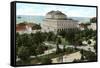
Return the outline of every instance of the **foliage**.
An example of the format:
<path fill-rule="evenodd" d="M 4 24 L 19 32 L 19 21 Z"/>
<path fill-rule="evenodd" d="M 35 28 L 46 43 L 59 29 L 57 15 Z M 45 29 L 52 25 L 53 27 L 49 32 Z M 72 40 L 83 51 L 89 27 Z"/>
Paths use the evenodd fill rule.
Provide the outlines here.
<path fill-rule="evenodd" d="M 91 44 L 91 41 L 89 39 L 88 44 Z"/>
<path fill-rule="evenodd" d="M 76 46 L 79 45 L 79 46 L 82 45 L 82 41 L 85 40 L 89 40 L 90 38 L 94 38 L 92 39 L 96 40 L 96 31 L 94 31 L 90 29 L 84 29 L 86 30 L 74 32 L 73 30 L 70 30 L 70 32 L 62 31 L 57 34 L 57 35 L 52 32 L 48 32 L 48 33 L 46 32 L 42 33 L 44 32 L 39 32 L 28 34 L 22 34 L 16 33 L 16 53 L 19 59 L 20 58 L 22 61 L 19 62 L 24 63 L 24 61 L 29 62 L 31 61 L 27 61 L 30 59 L 30 56 L 34 56 L 33 55 L 37 57 L 37 55 L 42 54 L 43 54 L 45 50 L 48 50 L 48 47 L 44 45 L 46 44 L 42 43 L 46 41 L 49 42 L 55 42 L 56 44 L 56 50 L 55 54 L 52 55 L 55 56 L 55 57 L 61 55 L 59 54 L 63 55 L 61 54 L 65 53 L 69 54 L 77 51 L 77 49 L 73 48 L 65 48 L 66 44 L 66 41 L 68 41 L 68 43 L 69 43 Z M 81 50 L 82 55 L 83 55 L 82 59 L 89 60 L 89 61 L 96 60 L 96 54 L 92 53 L 93 52 L 84 51 L 82 52 Z M 44 64 L 47 63 L 51 63 L 51 60 L 47 57 L 45 58 L 44 58 L 40 61 L 43 62 Z M 63 48 L 62 50 L 59 46 L 59 44 L 63 44 Z M 96 46 L 93 47 L 96 49 Z M 88 42 L 89 44 L 91 43 L 89 42 Z M 75 62 L 77 61 L 76 59 Z M 84 57 L 85 55 L 85 59 Z"/>
<path fill-rule="evenodd" d="M 48 32 L 47 37 L 47 41 L 55 41 L 57 36 L 52 32 Z"/>
<path fill-rule="evenodd" d="M 91 24 L 92 23 L 96 23 L 96 17 L 94 17 L 90 19 Z"/>
<path fill-rule="evenodd" d="M 60 43 L 61 45 L 61 41 L 62 42 L 60 37 L 58 37 L 56 41 L 56 53 L 61 53 L 62 51 L 59 46 Z"/>
<path fill-rule="evenodd" d="M 41 29 L 40 23 L 38 26 L 38 24 L 34 24 L 32 28 L 32 30 Z"/>
<path fill-rule="evenodd" d="M 81 50 L 81 52 L 83 59 L 89 61 L 96 61 L 97 59 L 97 57 L 95 53 L 90 51 Z M 84 56 L 85 57 L 83 57 L 83 56 Z"/>
<path fill-rule="evenodd" d="M 41 63 L 44 64 L 51 64 L 52 62 L 52 60 L 48 57 L 44 57 L 41 59 Z"/>
<path fill-rule="evenodd" d="M 68 54 L 76 52 L 77 50 L 73 48 L 69 47 L 67 48 L 66 48 L 65 52 Z"/>
<path fill-rule="evenodd" d="M 93 47 L 94 47 L 94 48 L 96 52 L 97 47 L 96 42 Z"/>
<path fill-rule="evenodd" d="M 74 63 L 81 62 L 81 60 L 74 59 L 73 62 Z"/>
<path fill-rule="evenodd" d="M 30 57 L 29 50 L 27 47 L 21 46 L 18 50 L 18 57 L 23 61 L 29 60 L 27 59 Z"/>
<path fill-rule="evenodd" d="M 44 38 L 43 34 L 39 32 L 36 33 L 34 34 L 19 34 L 18 33 L 16 34 L 16 53 L 18 55 L 19 58 L 22 58 L 23 60 L 24 56 L 20 56 L 24 51 L 22 51 L 21 49 L 25 50 L 24 49 L 28 49 L 25 52 L 28 52 L 28 54 L 31 56 L 31 55 L 34 55 L 37 56 L 38 54 L 44 53 L 45 50 L 47 49 L 48 47 L 44 46 L 43 41 L 46 39 Z M 19 53 L 22 52 L 22 53 Z M 27 54 L 27 53 L 26 53 Z M 23 57 L 23 58 L 22 58 Z"/>

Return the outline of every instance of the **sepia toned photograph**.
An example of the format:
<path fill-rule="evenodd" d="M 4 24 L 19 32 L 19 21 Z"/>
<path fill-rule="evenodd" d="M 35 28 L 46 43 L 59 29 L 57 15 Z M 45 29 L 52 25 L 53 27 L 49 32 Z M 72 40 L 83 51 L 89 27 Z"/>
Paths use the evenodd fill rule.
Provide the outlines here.
<path fill-rule="evenodd" d="M 96 62 L 97 60 L 97 7 L 95 6 L 89 6 L 69 5 L 51 4 L 33 3 L 16 3 L 16 34 L 16 40 L 15 38 L 16 43 L 15 48 L 16 56 L 15 60 L 16 65 L 37 65 L 46 64 L 44 65 L 51 64 L 58 64 L 65 63 L 63 64 L 72 63 L 91 62 Z"/>

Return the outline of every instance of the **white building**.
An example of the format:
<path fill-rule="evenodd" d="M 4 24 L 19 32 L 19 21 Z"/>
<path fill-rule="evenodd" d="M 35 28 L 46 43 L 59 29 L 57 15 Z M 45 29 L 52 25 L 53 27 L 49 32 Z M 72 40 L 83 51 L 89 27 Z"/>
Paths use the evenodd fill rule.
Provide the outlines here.
<path fill-rule="evenodd" d="M 71 19 L 67 18 L 67 16 L 63 13 L 59 11 L 51 11 L 47 13 L 44 20 L 42 26 L 41 24 L 42 30 L 42 31 L 47 32 L 51 31 L 55 32 L 64 31 L 62 30 L 68 31 L 69 29 L 76 30 L 78 29 L 78 21 Z"/>
<path fill-rule="evenodd" d="M 96 30 L 96 23 L 91 23 L 90 27 L 89 25 L 88 28 L 91 29 Z"/>

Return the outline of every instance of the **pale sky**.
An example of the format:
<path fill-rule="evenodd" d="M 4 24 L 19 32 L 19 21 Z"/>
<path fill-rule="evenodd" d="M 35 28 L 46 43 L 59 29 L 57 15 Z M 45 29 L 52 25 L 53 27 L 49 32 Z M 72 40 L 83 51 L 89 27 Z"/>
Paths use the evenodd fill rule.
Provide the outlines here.
<path fill-rule="evenodd" d="M 38 16 L 42 15 L 40 16 L 45 16 L 47 12 L 54 10 L 58 10 L 64 13 L 69 17 L 96 17 L 96 7 L 87 7 L 73 6 L 69 6 L 55 5 L 39 4 L 24 3 L 17 3 L 16 6 L 16 14 L 19 15 L 40 15 Z"/>

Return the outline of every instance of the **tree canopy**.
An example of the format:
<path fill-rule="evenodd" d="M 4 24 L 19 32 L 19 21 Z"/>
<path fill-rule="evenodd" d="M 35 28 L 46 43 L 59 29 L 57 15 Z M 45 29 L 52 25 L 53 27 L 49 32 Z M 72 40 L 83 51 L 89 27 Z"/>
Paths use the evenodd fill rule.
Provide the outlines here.
<path fill-rule="evenodd" d="M 96 17 L 94 17 L 90 19 L 91 24 L 92 23 L 96 23 L 97 20 Z"/>

